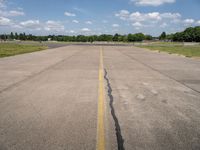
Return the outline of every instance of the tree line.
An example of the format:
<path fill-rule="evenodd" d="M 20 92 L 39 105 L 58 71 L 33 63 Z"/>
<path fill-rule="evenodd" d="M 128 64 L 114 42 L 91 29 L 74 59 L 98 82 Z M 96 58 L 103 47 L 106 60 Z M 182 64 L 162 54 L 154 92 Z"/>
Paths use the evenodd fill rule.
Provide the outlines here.
<path fill-rule="evenodd" d="M 181 32 L 177 32 L 173 34 L 169 34 L 167 35 L 164 31 L 159 37 L 159 39 L 162 40 L 168 40 L 176 42 L 200 42 L 200 26 L 195 26 L 197 27 L 190 27 L 185 29 L 185 30 Z"/>
<path fill-rule="evenodd" d="M 22 40 L 27 41 L 25 40 L 38 41 L 46 41 L 50 40 L 54 41 L 73 42 L 92 42 L 97 41 L 116 42 L 130 42 L 147 40 L 151 40 L 154 38 L 150 35 L 145 35 L 142 33 L 131 34 L 125 35 L 116 34 L 114 35 L 105 34 L 99 35 L 91 35 L 87 36 L 83 35 L 72 36 L 58 35 L 38 36 L 37 36 L 30 34 L 27 35 L 26 33 L 15 33 L 11 32 L 10 34 L 4 34 L 0 35 L 0 39 L 3 40 Z"/>
<path fill-rule="evenodd" d="M 132 42 L 148 40 L 153 40 L 158 39 L 166 41 L 170 41 L 187 42 L 200 42 L 200 26 L 196 26 L 198 27 L 192 27 L 186 28 L 183 32 L 179 32 L 172 34 L 167 34 L 164 32 L 158 37 L 153 37 L 150 35 L 145 35 L 142 33 L 130 34 L 126 35 L 122 35 L 118 34 L 112 35 L 105 34 L 99 35 L 91 35 L 87 36 L 83 35 L 72 36 L 58 35 L 38 36 L 32 35 L 33 34 L 19 33 L 15 33 L 11 32 L 10 34 L 1 34 L 0 36 L 0 40 L 19 40 L 42 41 L 46 41 L 50 40 L 54 41 L 73 42 L 92 42 L 96 41 L 115 42 Z"/>

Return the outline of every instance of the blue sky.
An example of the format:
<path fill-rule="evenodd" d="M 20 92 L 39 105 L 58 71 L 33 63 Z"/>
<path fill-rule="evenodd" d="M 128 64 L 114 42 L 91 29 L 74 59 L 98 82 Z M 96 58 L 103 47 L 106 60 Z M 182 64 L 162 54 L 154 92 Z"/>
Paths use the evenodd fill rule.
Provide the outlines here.
<path fill-rule="evenodd" d="M 113 34 L 117 33 L 124 34 L 142 32 L 146 34 L 150 34 L 155 36 L 159 35 L 162 31 L 166 31 L 167 33 L 171 33 L 183 30 L 187 27 L 200 25 L 200 0 L 97 0 L 25 0 L 0 0 L 0 33 L 19 32 L 24 32 L 39 35 L 57 34 L 70 35 L 85 34 L 83 35 L 100 34 Z"/>

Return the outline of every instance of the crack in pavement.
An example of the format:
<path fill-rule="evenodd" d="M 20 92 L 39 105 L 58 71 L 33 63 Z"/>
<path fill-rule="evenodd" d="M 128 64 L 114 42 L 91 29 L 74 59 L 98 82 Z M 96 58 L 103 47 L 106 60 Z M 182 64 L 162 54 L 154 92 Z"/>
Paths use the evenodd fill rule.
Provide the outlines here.
<path fill-rule="evenodd" d="M 104 78 L 106 80 L 107 84 L 108 90 L 107 90 L 110 101 L 109 105 L 110 105 L 111 110 L 111 114 L 113 119 L 115 123 L 115 127 L 116 135 L 117 140 L 118 150 L 125 150 L 124 145 L 124 140 L 122 136 L 121 131 L 120 125 L 117 117 L 115 113 L 115 109 L 113 105 L 113 103 L 114 99 L 112 94 L 112 90 L 109 79 L 107 76 L 108 74 L 106 70 L 107 69 L 104 69 L 105 73 Z"/>

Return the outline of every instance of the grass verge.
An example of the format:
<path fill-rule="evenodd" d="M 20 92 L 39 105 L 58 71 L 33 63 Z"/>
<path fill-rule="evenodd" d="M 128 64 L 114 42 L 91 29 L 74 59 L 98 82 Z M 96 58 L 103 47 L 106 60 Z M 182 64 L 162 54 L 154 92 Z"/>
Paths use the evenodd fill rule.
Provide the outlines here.
<path fill-rule="evenodd" d="M 200 57 L 200 46 L 198 45 L 187 46 L 181 45 L 166 45 L 168 44 L 160 45 L 156 45 L 153 44 L 149 45 L 145 45 L 141 46 L 141 45 L 137 47 L 146 48 L 152 50 L 161 51 L 166 52 L 170 54 L 178 54 L 183 55 L 187 57 Z"/>
<path fill-rule="evenodd" d="M 20 44 L 4 43 L 0 43 L 0 58 L 5 57 L 17 55 L 26 53 L 30 53 L 32 52 L 44 50 L 48 48 L 49 47 L 38 45 L 24 45 Z"/>

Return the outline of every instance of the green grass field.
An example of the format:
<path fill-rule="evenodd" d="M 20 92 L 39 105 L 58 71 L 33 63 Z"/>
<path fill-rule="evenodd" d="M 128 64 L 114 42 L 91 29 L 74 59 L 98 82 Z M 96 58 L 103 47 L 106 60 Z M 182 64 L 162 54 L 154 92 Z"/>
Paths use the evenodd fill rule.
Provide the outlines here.
<path fill-rule="evenodd" d="M 44 50 L 48 48 L 46 46 L 38 45 L 25 45 L 21 44 L 7 43 L 0 43 L 0 58 L 3 57 L 13 56 L 16 55 L 20 54 L 33 52 L 38 51 Z"/>
<path fill-rule="evenodd" d="M 170 54 L 178 54 L 183 55 L 187 57 L 200 57 L 200 45 L 187 45 L 187 46 L 180 43 L 152 43 L 154 44 L 142 45 L 138 45 L 138 47 L 145 48 L 152 50 L 161 51 L 166 52 Z"/>

